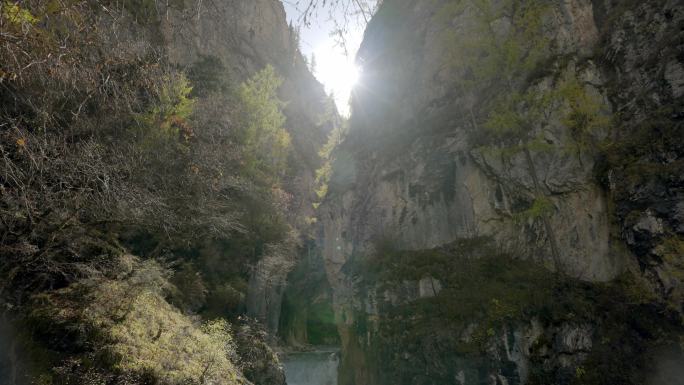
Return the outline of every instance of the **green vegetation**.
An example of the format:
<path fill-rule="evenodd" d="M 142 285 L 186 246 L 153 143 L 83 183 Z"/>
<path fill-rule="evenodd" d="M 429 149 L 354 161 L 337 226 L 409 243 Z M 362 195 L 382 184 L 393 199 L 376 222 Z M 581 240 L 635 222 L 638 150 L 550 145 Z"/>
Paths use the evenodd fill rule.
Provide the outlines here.
<path fill-rule="evenodd" d="M 564 286 L 570 287 L 569 283 L 560 278 L 556 278 L 547 270 L 531 261 L 517 259 L 499 252 L 488 239 L 481 238 L 461 240 L 441 250 L 406 251 L 386 253 L 374 260 L 373 267 L 381 272 L 380 281 L 390 285 L 405 281 L 417 281 L 425 277 L 431 277 L 441 281 L 442 289 L 438 296 L 417 301 L 402 310 L 404 315 L 412 314 L 438 315 L 438 318 L 463 328 L 476 319 L 479 324 L 476 334 L 478 342 L 485 343 L 488 329 L 498 329 L 507 323 L 526 320 L 541 315 L 558 320 L 568 317 L 582 317 L 578 314 L 592 315 L 590 311 L 568 311 L 569 306 L 554 298 L 559 289 Z M 566 300 L 578 302 L 574 306 L 581 310 L 582 295 L 568 290 Z"/>
<path fill-rule="evenodd" d="M 232 340 L 241 324 L 251 267 L 266 258 L 286 270 L 297 252 L 296 233 L 291 230 L 287 217 L 291 195 L 285 188 L 290 160 L 290 139 L 277 92 L 282 80 L 270 65 L 248 76 L 233 74 L 230 63 L 213 56 L 202 57 L 185 69 L 173 64 L 147 36 L 156 36 L 158 11 L 153 1 L 127 1 L 112 8 L 108 2 L 39 2 L 1 3 L 0 74 L 0 220 L 4 232 L 0 253 L 0 302 L 18 325 L 31 321 L 32 345 L 49 353 L 44 366 L 34 378 L 44 384 L 80 383 L 82 377 L 93 383 L 158 383 L 179 384 L 244 382 L 241 371 L 255 359 L 271 360 L 277 370 L 277 359 L 264 341 L 258 356 L 242 357 Z"/>
<path fill-rule="evenodd" d="M 684 282 L 684 237 L 674 235 L 665 238 L 659 243 L 655 250 L 656 255 L 660 256 L 665 267 L 664 275 L 673 283 L 680 282 Z M 671 310 L 675 312 L 680 312 L 682 302 L 684 302 L 684 289 L 675 284 L 672 291 L 669 294 L 667 303 Z M 684 323 L 684 316 L 680 316 L 683 323 Z"/>
<path fill-rule="evenodd" d="M 534 200 L 529 208 L 515 214 L 515 219 L 523 223 L 527 222 L 529 220 L 533 220 L 542 218 L 551 214 L 554 209 L 553 202 L 546 198 L 542 197 Z"/>
<path fill-rule="evenodd" d="M 327 194 L 330 180 L 333 170 L 332 166 L 334 162 L 335 158 L 334 150 L 344 139 L 348 130 L 348 122 L 344 122 L 341 126 L 335 126 L 328 136 L 328 139 L 326 143 L 319 152 L 319 156 L 323 159 L 323 164 L 320 168 L 316 170 L 316 183 L 317 187 L 316 192 L 319 200 L 323 200 Z"/>
<path fill-rule="evenodd" d="M 322 263 L 314 263 L 312 258 L 308 258 L 299 264 L 288 276 L 288 285 L 283 298 L 279 330 L 286 343 L 291 346 L 322 345 L 329 346 L 339 344 L 339 338 L 332 305 L 332 293 Z M 312 298 L 312 293 L 316 293 L 316 297 Z"/>
<path fill-rule="evenodd" d="M 311 178 L 294 179 L 301 163 L 318 164 L 313 147 L 295 154 L 278 91 L 284 81 L 274 66 L 258 68 L 259 57 L 198 56 L 175 52 L 187 66 L 172 63 L 158 41 L 183 35 L 162 22 L 160 9 L 195 17 L 182 0 L 66 1 L 56 0 L 0 1 L 0 307 L 3 322 L 22 327 L 8 350 L 14 361 L 26 360 L 32 382 L 40 385 L 92 384 L 282 384 L 284 380 L 269 334 L 254 320 L 243 318 L 250 279 L 264 273 L 263 284 L 279 291 L 303 246 L 294 226 L 302 202 L 309 204 Z M 499 346 L 515 340 L 514 332 L 541 324 L 531 337 L 529 384 L 641 384 L 655 349 L 681 346 L 684 267 L 684 241 L 675 229 L 679 221 L 662 215 L 680 202 L 682 132 L 679 100 L 635 115 L 611 116 L 603 90 L 587 81 L 594 64 L 556 55 L 546 23 L 556 5 L 540 0 L 441 0 L 435 16 L 447 52 L 439 76 L 456 79 L 435 107 L 459 114 L 474 153 L 523 166 L 522 180 L 510 189 L 514 208 L 507 219 L 522 227 L 542 223 L 554 262 L 554 271 L 483 238 L 464 239 L 437 249 L 404 251 L 378 246 L 375 255 L 361 263 L 355 254 L 341 270 L 354 294 L 376 301 L 353 315 L 353 325 L 337 325 L 324 267 L 303 264 L 288 277 L 297 283 L 285 291 L 280 327 L 290 343 L 347 344 L 348 360 L 362 369 L 379 369 L 380 383 L 420 385 L 453 383 L 461 369 L 478 377 L 514 370 Z M 554 154 L 593 152 L 602 157 L 596 173 L 609 189 L 621 231 L 635 239 L 631 246 L 643 272 L 625 273 L 610 283 L 588 283 L 564 276 L 551 222 L 559 197 L 538 178 L 537 164 Z M 335 127 L 319 154 L 323 163 L 315 175 L 316 196 L 323 201 L 336 175 L 342 186 L 352 186 L 356 170 L 381 174 L 385 150 L 375 152 L 374 143 L 358 140 L 362 153 L 334 149 L 346 136 L 347 126 Z M 454 127 L 451 112 L 407 119 L 399 104 L 378 92 L 377 105 L 368 106 L 370 117 L 392 121 L 396 115 L 407 121 L 387 140 L 381 131 L 367 135 L 397 154 L 412 143 L 407 127 Z M 394 36 L 382 49 L 401 58 L 422 37 L 404 24 L 409 11 L 420 10 L 412 1 L 388 3 L 369 27 Z M 443 198 L 453 203 L 458 163 L 467 150 L 444 163 L 435 186 L 408 185 L 408 195 L 425 205 Z M 576 354 L 556 349 L 565 328 L 590 328 L 592 347 L 581 346 L 582 363 L 557 366 L 553 354 Z M 404 61 L 379 81 L 380 91 L 402 89 Z M 316 125 L 308 111 L 295 111 L 296 123 Z M 559 144 L 547 139 L 569 131 L 572 137 Z M 280 68 L 295 71 L 297 57 Z M 656 231 L 639 225 L 654 218 Z M 432 283 L 432 296 L 416 294 Z M 633 104 L 656 98 L 645 92 Z M 408 210 L 400 214 L 402 225 L 410 221 Z M 365 46 L 371 53 L 382 37 Z M 291 45 L 299 39 L 291 25 Z M 614 124 L 621 124 L 618 134 L 609 133 Z M 644 60 L 645 68 L 662 58 Z M 340 174 L 331 176 L 336 161 Z M 456 99 L 462 108 L 449 108 Z"/>
<path fill-rule="evenodd" d="M 628 272 L 611 283 L 589 283 L 554 274 L 532 261 L 516 259 L 501 252 L 488 238 L 462 239 L 441 249 L 413 251 L 394 251 L 386 247 L 379 247 L 375 256 L 362 271 L 370 271 L 363 281 L 380 283 L 377 290 L 399 296 L 399 305 L 386 307 L 378 319 L 372 321 L 362 314 L 357 314 L 356 333 L 361 336 L 372 330 L 370 348 L 381 373 L 391 373 L 384 383 L 408 383 L 419 384 L 442 383 L 453 377 L 457 368 L 478 377 L 477 365 L 496 365 L 488 354 L 494 345 L 514 329 L 528 327 L 531 320 L 539 321 L 545 331 L 536 341 L 531 352 L 530 384 L 542 384 L 562 378 L 562 373 L 544 363 L 547 358 L 544 353 L 553 349 L 554 329 L 560 325 L 596 325 L 592 333 L 595 340 L 587 361 L 580 367 L 573 368 L 571 383 L 592 384 L 610 384 L 616 381 L 627 384 L 641 384 L 651 358 L 649 352 L 656 347 L 669 345 L 682 328 L 674 313 L 663 318 L 659 313 L 666 310 L 654 301 L 654 295 L 642 279 Z M 415 282 L 426 277 L 438 278 L 442 290 L 434 297 L 402 300 L 400 287 L 406 282 Z M 412 365 L 404 365 L 407 354 Z M 474 371 L 469 373 L 467 361 Z"/>
<path fill-rule="evenodd" d="M 138 125 L 136 135 L 149 152 L 161 143 L 166 142 L 187 143 L 194 135 L 193 131 L 188 122 L 193 111 L 194 101 L 190 96 L 192 88 L 183 73 L 162 78 L 156 93 L 156 99 L 146 112 L 137 116 Z"/>
<path fill-rule="evenodd" d="M 672 236 L 674 237 L 666 238 L 659 246 L 660 250 L 658 250 L 659 254 L 663 256 L 665 262 L 676 268 L 677 275 L 677 279 L 684 280 L 684 260 L 682 260 L 682 256 L 684 256 L 684 238 L 680 236 Z"/>
<path fill-rule="evenodd" d="M 445 3 L 435 16 L 438 23 L 451 23 L 454 18 L 463 18 L 467 25 L 468 39 L 454 29 L 445 29 L 443 38 L 444 44 L 450 48 L 445 58 L 446 66 L 460 75 L 455 77 L 459 85 L 467 90 L 477 89 L 482 90 L 494 86 L 504 85 L 508 91 L 514 91 L 527 76 L 533 70 L 548 56 L 549 41 L 546 37 L 541 17 L 548 11 L 550 6 L 547 2 L 535 1 L 508 0 L 497 2 L 488 0 L 454 0 Z"/>
<path fill-rule="evenodd" d="M 257 321 L 241 316 L 240 323 L 233 334 L 237 349 L 237 353 L 241 359 L 241 368 L 246 377 L 254 384 L 281 384 L 285 383 L 284 375 L 278 357 L 271 347 L 272 341 L 272 337 Z"/>
<path fill-rule="evenodd" d="M 218 58 L 214 56 L 200 56 L 199 60 L 194 63 L 188 70 L 187 76 L 193 86 L 190 96 L 195 97 L 207 97 L 213 95 L 223 95 L 232 93 L 228 67 Z"/>
<path fill-rule="evenodd" d="M 208 382 L 224 384 L 238 384 L 245 383 L 236 365 L 236 349 L 232 340 L 230 325 L 225 320 L 217 319 L 199 325 L 170 305 L 164 299 L 164 292 L 171 287 L 165 277 L 166 273 L 155 263 L 124 255 L 117 260 L 109 273 L 127 277 L 122 279 L 98 278 L 76 283 L 57 291 L 36 296 L 34 309 L 30 317 L 36 333 L 57 337 L 64 333 L 78 341 L 89 341 L 67 361 L 76 371 L 70 375 L 75 378 L 113 369 L 118 377 L 152 378 L 168 384 L 202 384 Z M 60 376 L 61 366 L 56 365 L 52 371 L 42 375 L 42 381 L 46 384 L 67 380 Z"/>
<path fill-rule="evenodd" d="M 663 181 L 672 180 L 683 165 L 681 159 L 677 159 L 671 162 L 663 162 L 658 154 L 662 154 L 675 150 L 684 138 L 684 133 L 680 123 L 672 122 L 671 117 L 677 109 L 677 105 L 670 105 L 649 111 L 649 118 L 636 121 L 622 121 L 623 134 L 618 138 L 601 143 L 601 161 L 597 168 L 597 175 L 606 184 L 614 183 L 613 193 L 615 201 L 619 202 L 629 199 L 629 194 L 636 186 L 646 184 L 654 180 L 659 184 Z M 608 180 L 610 171 L 614 175 L 612 182 Z"/>
<path fill-rule="evenodd" d="M 239 116 L 244 127 L 241 135 L 245 148 L 246 161 L 248 169 L 262 169 L 277 175 L 282 174 L 286 165 L 291 141 L 289 134 L 283 127 L 285 117 L 282 112 L 282 105 L 277 96 L 277 90 L 282 81 L 276 74 L 274 69 L 270 65 L 261 71 L 241 85 L 238 92 L 239 102 Z"/>
<path fill-rule="evenodd" d="M 20 26 L 25 23 L 32 24 L 37 23 L 39 19 L 34 16 L 29 10 L 23 8 L 18 4 L 8 1 L 3 1 L 2 6 L 2 17 L 12 24 L 16 26 Z"/>
<path fill-rule="evenodd" d="M 631 250 L 644 266 L 660 266 L 661 277 L 671 288 L 665 296 L 665 300 L 669 308 L 681 312 L 682 300 L 684 296 L 681 285 L 672 283 L 681 282 L 684 272 L 684 266 L 681 261 L 684 250 L 681 239 L 674 228 L 676 224 L 667 219 L 671 212 L 675 212 L 676 192 L 684 162 L 678 155 L 684 138 L 681 122 L 672 118 L 681 107 L 681 101 L 674 100 L 658 106 L 648 109 L 643 117 L 635 119 L 627 112 L 618 117 L 619 135 L 600 143 L 600 157 L 595 171 L 597 177 L 610 192 L 612 204 L 611 209 L 617 223 L 623 231 L 630 231 L 646 213 L 650 213 L 663 222 L 663 233 L 643 234 L 638 240 L 630 245 Z"/>
<path fill-rule="evenodd" d="M 600 93 L 580 80 L 582 73 L 564 58 L 555 56 L 543 20 L 555 10 L 549 2 L 509 0 L 500 2 L 485 0 L 460 0 L 447 2 L 436 15 L 436 21 L 445 24 L 453 23 L 454 18 L 464 26 L 459 29 L 446 27 L 442 41 L 448 49 L 444 66 L 454 73 L 455 85 L 466 95 L 472 94 L 471 103 L 467 106 L 471 128 L 469 141 L 484 154 L 510 159 L 520 157 L 526 165 L 533 186 L 521 195 L 520 200 L 530 202 L 527 209 L 512 214 L 523 223 L 530 221 L 539 221 L 543 224 L 556 271 L 562 270 L 557 242 L 550 220 L 555 212 L 553 203 L 541 182 L 535 163 L 535 155 L 542 153 L 573 151 L 580 155 L 581 149 L 596 150 L 594 143 L 596 137 L 606 133 L 611 124 L 609 109 Z M 556 144 L 547 142 L 543 134 L 559 123 L 568 127 L 573 135 L 575 143 Z"/>
<path fill-rule="evenodd" d="M 614 118 L 609 112 L 609 107 L 602 95 L 598 94 L 596 90 L 586 88 L 577 78 L 565 79 L 559 86 L 558 89 L 559 96 L 566 110 L 561 122 L 571 129 L 576 140 L 584 146 L 591 146 L 588 142 L 598 132 L 606 132 L 614 123 Z"/>

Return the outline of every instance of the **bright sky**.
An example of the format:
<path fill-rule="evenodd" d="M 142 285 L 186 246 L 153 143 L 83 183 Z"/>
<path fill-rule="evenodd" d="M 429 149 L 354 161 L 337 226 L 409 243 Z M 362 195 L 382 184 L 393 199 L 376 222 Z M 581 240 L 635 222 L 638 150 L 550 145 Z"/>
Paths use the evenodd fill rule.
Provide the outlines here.
<path fill-rule="evenodd" d="M 354 63 L 354 58 L 363 38 L 363 25 L 351 23 L 346 40 L 348 55 L 344 53 L 344 48 L 336 44 L 335 38 L 329 35 L 335 30 L 335 23 L 331 20 L 328 10 L 320 10 L 317 15 L 314 15 L 309 26 L 302 25 L 300 18 L 302 5 L 306 0 L 300 0 L 300 8 L 297 7 L 297 0 L 283 0 L 288 18 L 295 26 L 300 26 L 300 48 L 303 54 L 310 60 L 313 53 L 316 63 L 314 74 L 325 87 L 327 92 L 334 95 L 338 111 L 345 116 L 349 116 L 349 100 L 352 88 L 358 77 L 358 70 Z"/>

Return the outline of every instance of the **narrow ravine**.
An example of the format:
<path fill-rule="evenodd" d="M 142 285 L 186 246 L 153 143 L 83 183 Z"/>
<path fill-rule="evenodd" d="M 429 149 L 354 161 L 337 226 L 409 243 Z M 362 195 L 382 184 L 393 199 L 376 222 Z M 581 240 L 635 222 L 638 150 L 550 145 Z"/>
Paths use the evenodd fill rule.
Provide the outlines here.
<path fill-rule="evenodd" d="M 0 385 L 684 385 L 684 0 L 87 0 L 0 0 Z"/>

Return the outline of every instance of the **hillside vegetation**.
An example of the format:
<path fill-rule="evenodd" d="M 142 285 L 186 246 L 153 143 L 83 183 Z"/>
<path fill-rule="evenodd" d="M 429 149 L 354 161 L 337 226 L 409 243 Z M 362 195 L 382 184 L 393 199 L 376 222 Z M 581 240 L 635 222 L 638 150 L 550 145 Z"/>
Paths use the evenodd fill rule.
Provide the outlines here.
<path fill-rule="evenodd" d="M 219 56 L 200 57 L 190 67 L 171 63 L 162 41 L 159 4 L 149 1 L 80 1 L 39 0 L 16 3 L 5 1 L 0 4 L 0 301 L 6 320 L 18 334 L 7 356 L 13 367 L 9 384 L 35 382 L 43 384 L 99 383 L 246 384 L 243 371 L 256 378 L 254 367 L 270 361 L 276 374 L 261 383 L 283 383 L 276 360 L 258 326 L 243 318 L 250 268 L 264 258 L 287 269 L 293 262 L 299 238 L 287 218 L 292 195 L 283 185 L 291 179 L 293 159 L 291 137 L 285 127 L 284 103 L 277 94 L 283 77 L 269 64 L 246 79 Z M 256 348 L 236 348 L 235 338 L 242 338 Z M 172 2 L 166 12 L 189 6 L 181 2 Z"/>

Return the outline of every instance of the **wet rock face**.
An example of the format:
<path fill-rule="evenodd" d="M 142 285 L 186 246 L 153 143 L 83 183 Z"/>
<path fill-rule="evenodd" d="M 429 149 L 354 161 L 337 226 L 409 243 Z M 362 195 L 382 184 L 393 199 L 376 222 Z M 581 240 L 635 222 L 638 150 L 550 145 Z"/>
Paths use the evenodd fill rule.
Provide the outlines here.
<path fill-rule="evenodd" d="M 320 208 L 321 244 L 343 339 L 348 351 L 362 351 L 373 333 L 371 325 L 358 334 L 359 317 L 365 322 L 378 316 L 379 282 L 368 282 L 354 273 L 376 250 L 378 242 L 389 242 L 400 250 L 423 250 L 439 247 L 464 237 L 491 236 L 502 248 L 561 271 L 565 275 L 591 282 L 610 281 L 626 270 L 647 278 L 659 299 L 682 311 L 681 279 L 682 264 L 677 261 L 684 251 L 682 240 L 684 210 L 681 113 L 684 75 L 682 71 L 682 7 L 675 1 L 648 2 L 574 0 L 553 2 L 543 19 L 552 59 L 536 78 L 535 85 L 540 92 L 554 88 L 554 79 L 572 75 L 581 85 L 582 91 L 606 106 L 600 113 L 612 120 L 609 128 L 594 131 L 589 141 L 604 146 L 587 146 L 559 112 L 529 123 L 542 145 L 525 153 L 502 156 L 503 148 L 486 148 L 474 140 L 473 132 L 481 128 L 480 116 L 475 116 L 495 95 L 480 95 L 476 88 L 462 87 L 462 74 L 444 64 L 451 45 L 443 39 L 444 30 L 452 30 L 465 39 L 477 29 L 467 8 L 445 24 L 435 21 L 441 7 L 450 1 L 386 1 L 368 28 L 358 59 L 365 70 L 354 100 L 350 134 L 337 151 L 328 199 Z M 533 361 L 556 367 L 570 378 L 595 344 L 592 324 L 568 325 L 536 332 L 553 342 L 543 344 L 546 354 L 520 348 L 513 370 L 501 362 L 490 383 L 525 383 L 525 368 Z M 551 209 L 547 220 L 519 219 L 535 196 L 544 196 Z M 428 297 L 433 294 L 424 281 L 407 283 L 416 299 Z M 368 376 L 351 375 L 356 384 L 381 383 Z M 506 35 L 507 20 L 492 22 L 497 34 Z M 473 377 L 465 370 L 453 375 L 463 384 Z M 368 368 L 350 369 L 343 349 L 342 368 L 359 374 Z M 512 334 L 528 335 L 532 329 L 510 327 Z M 501 355 L 493 350 L 489 357 L 496 363 Z M 553 262 L 554 247 L 558 254 L 558 262 Z M 388 293 L 406 292 L 398 287 Z M 644 122 L 655 123 L 644 129 Z"/>

